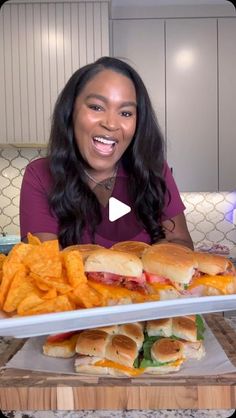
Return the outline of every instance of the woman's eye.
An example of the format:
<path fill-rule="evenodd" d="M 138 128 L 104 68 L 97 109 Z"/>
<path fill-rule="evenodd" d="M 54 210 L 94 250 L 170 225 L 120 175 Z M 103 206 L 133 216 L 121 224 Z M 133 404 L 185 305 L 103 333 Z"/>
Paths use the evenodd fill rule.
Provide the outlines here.
<path fill-rule="evenodd" d="M 121 115 L 122 113 L 122 116 L 127 117 L 128 117 L 132 116 L 132 112 L 128 111 L 122 111 Z"/>
<path fill-rule="evenodd" d="M 102 109 L 102 107 L 98 105 L 94 104 L 90 104 L 92 105 L 88 105 L 89 108 L 96 111 L 101 111 Z"/>

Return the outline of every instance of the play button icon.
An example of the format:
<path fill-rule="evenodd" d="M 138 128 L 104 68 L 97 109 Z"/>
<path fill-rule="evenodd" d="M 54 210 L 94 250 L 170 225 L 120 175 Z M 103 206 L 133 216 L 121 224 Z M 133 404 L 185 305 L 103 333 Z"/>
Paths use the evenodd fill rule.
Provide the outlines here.
<path fill-rule="evenodd" d="M 112 196 L 109 200 L 109 221 L 112 222 L 113 222 L 122 217 L 130 212 L 131 212 L 131 210 L 130 206 L 129 206 L 117 199 L 113 197 Z"/>
<path fill-rule="evenodd" d="M 107 200 L 105 205 L 101 204 L 100 207 L 102 218 L 96 229 L 96 234 L 100 237 L 96 240 L 103 245 L 109 247 L 115 242 L 130 240 L 142 240 L 146 233 L 143 225 L 136 215 L 135 205 L 131 197 L 131 194 L 129 188 L 129 183 L 127 180 L 127 176 L 122 172 L 116 177 L 116 181 L 113 189 Z M 99 185 L 97 187 L 98 195 L 101 195 L 103 191 Z"/>

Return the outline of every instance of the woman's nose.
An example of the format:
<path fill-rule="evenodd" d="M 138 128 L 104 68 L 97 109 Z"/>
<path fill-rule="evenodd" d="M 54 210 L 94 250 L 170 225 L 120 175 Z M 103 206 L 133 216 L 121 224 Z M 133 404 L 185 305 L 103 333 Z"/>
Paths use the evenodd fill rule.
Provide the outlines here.
<path fill-rule="evenodd" d="M 103 117 L 101 121 L 101 125 L 108 130 L 113 131 L 117 130 L 119 128 L 118 124 L 117 115 L 112 112 L 106 112 L 103 116 Z"/>

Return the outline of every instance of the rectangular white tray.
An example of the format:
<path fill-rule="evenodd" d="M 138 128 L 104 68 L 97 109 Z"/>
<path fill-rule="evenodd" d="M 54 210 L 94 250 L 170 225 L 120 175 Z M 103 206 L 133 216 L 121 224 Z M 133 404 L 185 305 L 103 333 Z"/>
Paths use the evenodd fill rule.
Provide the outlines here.
<path fill-rule="evenodd" d="M 161 318 L 179 316 L 198 313 L 205 313 L 236 310 L 236 294 L 232 295 L 220 296 L 200 297 L 184 298 L 173 300 L 149 302 L 134 304 L 78 310 L 56 313 L 38 315 L 23 317 L 17 317 L 7 318 L 2 316 L 0 320 L 0 336 L 12 336 L 18 338 L 52 334 L 74 330 L 79 330 L 113 324 L 117 324 Z"/>

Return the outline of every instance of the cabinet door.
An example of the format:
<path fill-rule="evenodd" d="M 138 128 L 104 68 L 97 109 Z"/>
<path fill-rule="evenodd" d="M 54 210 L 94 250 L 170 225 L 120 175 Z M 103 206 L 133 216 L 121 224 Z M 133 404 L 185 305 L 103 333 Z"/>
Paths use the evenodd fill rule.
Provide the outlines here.
<path fill-rule="evenodd" d="M 166 23 L 166 115 L 167 137 L 167 158 L 169 163 L 173 168 L 173 174 L 181 191 L 188 191 L 201 192 L 218 190 L 218 148 L 217 143 L 218 137 L 217 124 L 217 19 L 168 19 Z"/>
<path fill-rule="evenodd" d="M 58 95 L 73 72 L 79 68 L 103 55 L 109 55 L 109 49 L 108 2 L 57 2 L 51 1 L 43 3 L 24 2 L 15 4 L 11 3 L 6 3 L 2 6 L 0 16 L 0 143 L 19 144 L 25 143 L 30 144 L 41 144 L 48 142 L 51 116 L 56 99 Z"/>
<path fill-rule="evenodd" d="M 126 59 L 128 63 L 136 69 L 142 78 L 147 88 L 151 98 L 154 109 L 157 115 L 158 120 L 163 133 L 165 136 L 165 79 L 164 38 L 164 21 L 155 19 L 151 20 L 139 19 L 141 20 L 132 20 L 113 20 L 113 56 Z"/>
<path fill-rule="evenodd" d="M 236 104 L 236 18 L 223 18 L 218 20 L 218 32 L 219 54 L 219 157 L 219 189 L 230 191 L 236 189 Z"/>

